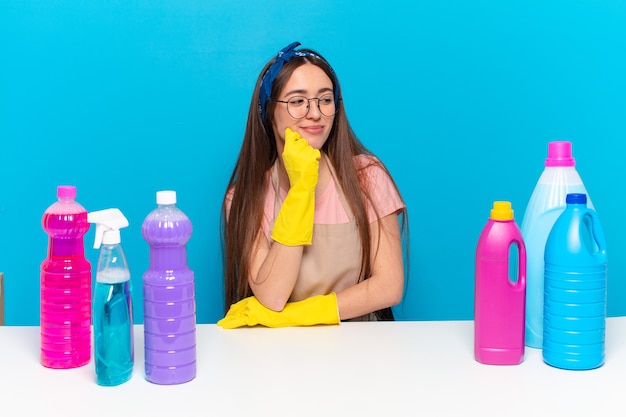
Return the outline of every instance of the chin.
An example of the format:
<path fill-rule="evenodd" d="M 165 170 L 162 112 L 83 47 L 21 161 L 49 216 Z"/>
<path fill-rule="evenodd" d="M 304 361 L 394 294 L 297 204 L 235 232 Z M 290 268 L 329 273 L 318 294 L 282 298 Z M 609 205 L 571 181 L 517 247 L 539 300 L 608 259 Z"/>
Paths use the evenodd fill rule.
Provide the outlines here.
<path fill-rule="evenodd" d="M 322 139 L 318 137 L 314 137 L 310 138 L 305 138 L 311 147 L 321 150 L 322 146 L 323 147 L 327 140 L 326 138 Z"/>
<path fill-rule="evenodd" d="M 324 144 L 324 143 L 319 144 L 314 142 L 313 143 L 309 143 L 311 147 L 313 147 L 315 149 L 321 150 Z"/>

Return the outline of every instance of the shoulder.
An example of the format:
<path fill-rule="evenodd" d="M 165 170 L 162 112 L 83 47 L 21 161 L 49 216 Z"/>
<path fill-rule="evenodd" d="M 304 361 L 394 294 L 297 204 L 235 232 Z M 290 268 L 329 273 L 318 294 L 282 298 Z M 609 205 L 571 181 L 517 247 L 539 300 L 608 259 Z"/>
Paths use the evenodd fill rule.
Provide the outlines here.
<path fill-rule="evenodd" d="M 381 161 L 376 156 L 361 154 L 354 157 L 356 170 L 362 181 L 363 186 L 369 191 L 376 187 L 376 184 L 381 184 L 392 183 L 393 181 L 387 170 Z"/>
<path fill-rule="evenodd" d="M 374 155 L 358 154 L 353 157 L 354 159 L 357 170 L 367 169 L 373 167 L 380 167 L 381 164 L 378 158 Z"/>
<path fill-rule="evenodd" d="M 235 188 L 236 187 L 232 186 L 227 190 L 225 197 L 226 204 L 229 205 L 232 203 Z"/>
<path fill-rule="evenodd" d="M 370 155 L 358 155 L 354 157 L 358 174 L 361 180 L 363 190 L 367 196 L 368 215 L 370 223 L 406 207 L 400 193 L 388 171 L 381 161 L 377 157 Z"/>
<path fill-rule="evenodd" d="M 227 221 L 228 219 L 232 205 L 233 198 L 234 194 L 234 186 L 231 186 L 227 191 L 224 198 L 223 207 L 225 212 L 226 218 Z"/>
<path fill-rule="evenodd" d="M 233 204 L 233 200 L 235 199 L 235 193 L 240 190 L 237 188 L 242 186 L 236 183 L 236 184 L 229 187 L 225 194 L 224 199 L 224 206 L 227 214 L 229 213 Z M 271 184 L 271 172 L 269 171 L 264 175 L 265 179 L 263 191 L 264 199 L 274 198 L 274 190 Z M 238 200 L 241 200 L 242 196 L 238 196 Z M 248 197 L 245 194 L 244 198 Z"/>

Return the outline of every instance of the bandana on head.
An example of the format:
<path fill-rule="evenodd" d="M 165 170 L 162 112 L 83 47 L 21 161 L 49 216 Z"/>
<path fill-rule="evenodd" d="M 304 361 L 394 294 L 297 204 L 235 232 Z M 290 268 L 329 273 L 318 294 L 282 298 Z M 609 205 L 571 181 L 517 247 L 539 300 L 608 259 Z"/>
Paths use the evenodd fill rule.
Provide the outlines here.
<path fill-rule="evenodd" d="M 281 50 L 279 52 L 274 63 L 269 68 L 264 75 L 261 82 L 259 104 L 262 122 L 265 124 L 265 115 L 266 103 L 271 100 L 271 92 L 274 81 L 285 63 L 290 61 L 294 56 L 298 56 L 302 57 L 311 56 L 321 59 L 323 59 L 317 55 L 309 52 L 297 51 L 294 49 L 302 44 L 299 42 L 293 42 Z M 337 84 L 336 79 L 333 80 L 335 87 L 335 102 L 338 98 Z"/>

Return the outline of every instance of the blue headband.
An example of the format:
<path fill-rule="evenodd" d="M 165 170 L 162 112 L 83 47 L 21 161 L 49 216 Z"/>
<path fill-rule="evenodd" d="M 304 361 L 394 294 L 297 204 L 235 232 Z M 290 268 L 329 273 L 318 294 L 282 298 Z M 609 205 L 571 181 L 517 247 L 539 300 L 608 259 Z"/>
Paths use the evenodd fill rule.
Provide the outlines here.
<path fill-rule="evenodd" d="M 322 60 L 321 57 L 310 52 L 296 51 L 295 48 L 302 44 L 299 42 L 293 42 L 281 50 L 278 53 L 274 63 L 269 68 L 263 76 L 260 91 L 259 104 L 262 122 L 265 124 L 265 110 L 267 101 L 271 101 L 271 93 L 273 84 L 277 76 L 285 63 L 290 61 L 295 56 L 303 57 L 312 56 Z M 337 103 L 338 95 L 338 87 L 336 77 L 333 81 L 335 90 L 335 100 Z"/>

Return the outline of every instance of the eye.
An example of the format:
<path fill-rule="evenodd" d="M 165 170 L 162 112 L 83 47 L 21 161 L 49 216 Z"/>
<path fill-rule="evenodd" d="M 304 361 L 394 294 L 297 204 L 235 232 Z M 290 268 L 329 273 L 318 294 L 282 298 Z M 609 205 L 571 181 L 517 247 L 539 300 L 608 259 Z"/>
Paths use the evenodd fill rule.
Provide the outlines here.
<path fill-rule="evenodd" d="M 320 97 L 319 100 L 320 105 L 328 105 L 332 104 L 334 100 L 332 96 L 322 96 L 324 97 Z"/>
<path fill-rule="evenodd" d="M 302 97 L 292 97 L 288 102 L 290 106 L 295 107 L 300 107 L 304 105 L 307 101 L 306 98 Z"/>

